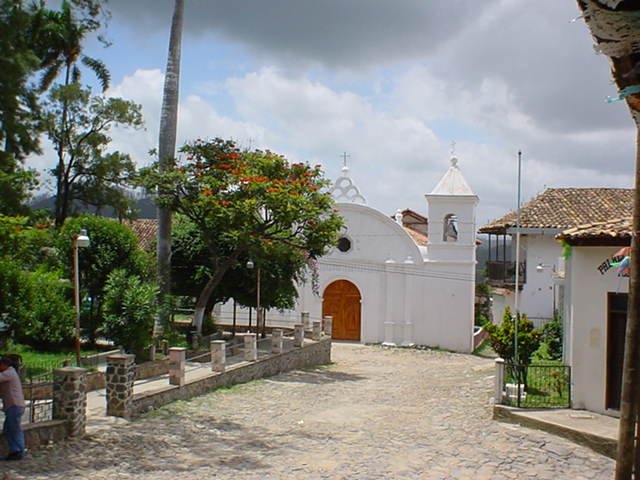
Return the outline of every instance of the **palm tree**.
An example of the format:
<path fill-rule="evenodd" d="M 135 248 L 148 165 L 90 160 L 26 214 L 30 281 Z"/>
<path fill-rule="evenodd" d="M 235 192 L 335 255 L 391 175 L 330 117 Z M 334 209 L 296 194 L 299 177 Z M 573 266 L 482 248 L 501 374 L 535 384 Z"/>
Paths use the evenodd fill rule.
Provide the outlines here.
<path fill-rule="evenodd" d="M 623 370 L 623 378 L 615 480 L 630 480 L 635 473 L 635 478 L 640 478 L 640 445 L 635 446 L 635 437 L 638 426 L 638 413 L 640 409 L 640 318 L 640 240 L 637 234 L 640 230 L 640 92 L 637 87 L 640 83 L 640 47 L 635 39 L 637 35 L 637 19 L 640 12 L 640 5 L 637 0 L 578 0 L 578 5 L 597 45 L 596 49 L 610 58 L 612 74 L 620 93 L 618 99 L 625 100 L 638 130 L 636 148 L 636 163 L 631 255 L 628 309 Z"/>
<path fill-rule="evenodd" d="M 165 77 L 159 135 L 159 145 L 158 152 L 161 171 L 170 171 L 174 165 L 176 140 L 179 91 L 180 63 L 184 0 L 176 0 L 172 20 L 167 65 Z M 158 208 L 158 214 L 157 269 L 159 281 L 160 312 L 156 326 L 156 333 L 168 324 L 170 314 L 167 301 L 170 294 L 171 236 L 171 210 L 164 208 Z"/>
<path fill-rule="evenodd" d="M 63 0 L 60 11 L 48 10 L 42 13 L 47 16 L 41 20 L 46 24 L 42 34 L 48 48 L 43 53 L 40 67 L 44 70 L 40 83 L 40 90 L 45 91 L 64 70 L 64 86 L 73 83 L 79 83 L 81 76 L 81 71 L 78 65 L 78 60 L 94 73 L 101 85 L 103 93 L 110 86 L 110 74 L 105 65 L 101 60 L 87 56 L 82 53 L 82 44 L 87 34 L 96 29 L 98 25 L 95 21 L 80 22 L 75 19 L 71 5 L 68 1 Z"/>
<path fill-rule="evenodd" d="M 81 73 L 78 62 L 89 68 L 96 76 L 101 85 L 103 93 L 110 85 L 110 74 L 102 61 L 82 54 L 82 44 L 87 34 L 99 27 L 99 23 L 93 20 L 79 21 L 74 17 L 72 6 L 67 0 L 63 0 L 60 11 L 49 10 L 42 12 L 41 21 L 43 25 L 40 44 L 44 46 L 44 50 L 41 54 L 41 63 L 40 67 L 44 72 L 41 78 L 39 87 L 41 92 L 47 90 L 60 74 L 64 73 L 64 86 L 80 83 Z M 58 162 L 55 172 L 56 178 L 56 191 L 55 216 L 56 226 L 61 226 L 68 214 L 68 195 L 64 195 L 65 147 L 68 143 L 68 139 L 59 142 L 57 150 Z M 64 136 L 67 131 L 68 109 L 65 101 L 60 118 L 60 131 Z"/>

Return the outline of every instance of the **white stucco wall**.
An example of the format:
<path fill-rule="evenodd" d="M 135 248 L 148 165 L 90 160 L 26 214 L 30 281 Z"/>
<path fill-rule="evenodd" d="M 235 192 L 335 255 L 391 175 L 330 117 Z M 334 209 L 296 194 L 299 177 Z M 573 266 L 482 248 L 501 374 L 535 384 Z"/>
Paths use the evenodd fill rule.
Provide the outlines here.
<path fill-rule="evenodd" d="M 558 268 L 559 259 L 562 254 L 562 248 L 552 235 L 526 235 L 526 257 L 527 267 L 526 282 L 523 287 L 520 300 L 521 309 L 537 326 L 553 318 L 554 293 L 553 282 L 553 267 Z M 540 264 L 547 266 L 539 273 L 535 267 Z"/>
<path fill-rule="evenodd" d="M 572 385 L 573 407 L 583 408 L 605 414 L 607 334 L 607 292 L 628 293 L 628 279 L 619 277 L 612 271 L 603 275 L 596 269 L 604 260 L 612 255 L 618 248 L 614 247 L 574 247 L 570 258 L 567 262 L 567 270 L 565 300 L 565 313 L 567 320 L 570 353 L 569 358 L 572 369 Z"/>
<path fill-rule="evenodd" d="M 357 287 L 361 295 L 361 342 L 372 343 L 419 344 L 462 352 L 471 352 L 473 331 L 473 309 L 475 278 L 475 243 L 442 244 L 442 254 L 434 253 L 428 248 L 430 258 L 425 259 L 426 249 L 420 249 L 400 225 L 379 211 L 363 205 L 341 203 L 336 206 L 346 222 L 343 234 L 352 241 L 352 249 L 344 253 L 335 248 L 318 261 L 320 296 L 333 280 L 348 280 Z M 322 314 L 322 298 L 312 292 L 312 285 L 308 282 L 299 288 L 299 298 L 294 313 L 268 312 L 268 325 L 289 325 L 299 319 L 299 312 L 308 311 L 312 319 L 319 320 Z M 224 305 L 222 317 L 228 319 L 230 305 Z M 474 236 L 465 231 L 469 240 L 474 240 Z"/>

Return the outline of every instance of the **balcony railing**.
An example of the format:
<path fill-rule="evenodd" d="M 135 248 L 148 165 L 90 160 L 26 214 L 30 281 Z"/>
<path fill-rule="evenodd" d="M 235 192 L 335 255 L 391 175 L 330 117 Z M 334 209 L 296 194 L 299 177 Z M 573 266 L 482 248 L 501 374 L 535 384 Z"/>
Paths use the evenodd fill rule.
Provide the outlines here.
<path fill-rule="evenodd" d="M 488 279 L 491 284 L 495 286 L 508 285 L 515 285 L 515 262 L 509 261 L 489 261 L 486 263 Z M 526 282 L 526 262 L 520 262 L 519 275 L 519 284 L 521 285 Z"/>

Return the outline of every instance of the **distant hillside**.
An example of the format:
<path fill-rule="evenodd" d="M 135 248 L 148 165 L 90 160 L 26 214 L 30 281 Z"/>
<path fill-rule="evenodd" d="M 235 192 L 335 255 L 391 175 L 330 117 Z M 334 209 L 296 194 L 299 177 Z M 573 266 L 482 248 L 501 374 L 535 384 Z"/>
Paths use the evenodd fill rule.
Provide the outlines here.
<path fill-rule="evenodd" d="M 152 219 L 157 217 L 156 207 L 152 200 L 148 197 L 139 197 L 136 201 L 132 209 L 136 214 L 136 218 L 143 219 Z M 42 196 L 34 199 L 30 204 L 30 208 L 34 210 L 48 210 L 53 213 L 55 204 L 55 196 L 50 197 Z M 73 210 L 79 212 L 87 212 L 96 213 L 96 207 L 88 206 L 80 202 L 74 202 L 73 206 Z M 100 211 L 102 216 L 115 218 L 116 216 L 114 211 L 111 207 L 106 207 Z"/>

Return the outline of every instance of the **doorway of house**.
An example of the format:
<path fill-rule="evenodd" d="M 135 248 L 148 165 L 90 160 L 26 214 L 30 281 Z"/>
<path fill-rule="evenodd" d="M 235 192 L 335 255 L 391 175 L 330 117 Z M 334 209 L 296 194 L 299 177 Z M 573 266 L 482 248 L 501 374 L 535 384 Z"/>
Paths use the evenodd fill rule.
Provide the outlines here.
<path fill-rule="evenodd" d="M 354 340 L 359 341 L 361 338 L 361 296 L 357 287 L 352 283 L 346 280 L 337 280 L 328 285 L 323 294 L 322 316 L 328 316 L 329 315 L 333 317 L 333 329 L 332 338 L 339 340 Z"/>
<path fill-rule="evenodd" d="M 609 292 L 607 302 L 607 356 L 606 379 L 606 409 L 619 410 L 622 385 L 622 378 L 626 329 L 627 307 L 628 294 L 624 293 L 617 293 Z"/>

